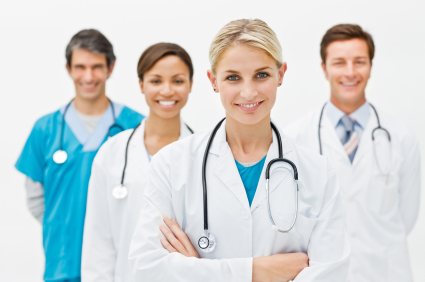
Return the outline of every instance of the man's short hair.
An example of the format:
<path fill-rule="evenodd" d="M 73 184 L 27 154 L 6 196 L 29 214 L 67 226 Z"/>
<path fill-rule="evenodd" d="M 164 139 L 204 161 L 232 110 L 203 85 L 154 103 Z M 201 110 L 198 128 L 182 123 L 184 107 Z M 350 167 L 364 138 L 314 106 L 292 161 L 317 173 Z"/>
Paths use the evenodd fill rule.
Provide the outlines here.
<path fill-rule="evenodd" d="M 323 63 L 325 63 L 327 54 L 327 48 L 332 42 L 339 41 L 344 41 L 354 39 L 361 39 L 365 41 L 368 47 L 369 57 L 371 62 L 373 60 L 375 51 L 375 47 L 372 36 L 367 32 L 362 29 L 359 25 L 351 24 L 340 24 L 336 25 L 329 29 L 323 37 L 320 46 L 320 53 Z"/>
<path fill-rule="evenodd" d="M 82 30 L 73 36 L 66 49 L 66 53 L 65 54 L 68 66 L 71 67 L 71 63 L 72 55 L 73 51 L 80 48 L 98 54 L 103 55 L 106 57 L 108 69 L 114 61 L 115 62 L 116 58 L 113 51 L 113 47 L 109 40 L 100 32 L 94 29 L 88 29 L 86 30 Z"/>

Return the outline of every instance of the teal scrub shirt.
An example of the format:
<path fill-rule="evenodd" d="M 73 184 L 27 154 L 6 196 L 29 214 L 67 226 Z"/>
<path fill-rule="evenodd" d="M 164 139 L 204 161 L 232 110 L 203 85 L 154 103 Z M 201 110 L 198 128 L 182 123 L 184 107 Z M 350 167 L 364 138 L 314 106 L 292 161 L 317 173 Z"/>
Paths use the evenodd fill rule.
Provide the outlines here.
<path fill-rule="evenodd" d="M 20 156 L 15 166 L 18 170 L 34 181 L 40 182 L 44 187 L 45 209 L 43 221 L 43 245 L 46 259 L 44 281 L 56 281 L 79 278 L 80 274 L 82 243 L 88 186 L 93 159 L 101 145 L 107 140 L 109 127 L 114 123 L 111 106 L 105 111 L 91 135 L 78 118 L 75 107 L 71 104 L 65 116 L 65 122 L 62 148 L 69 154 L 66 162 L 62 164 L 56 164 L 51 157 L 58 149 L 65 106 L 58 110 L 39 119 L 35 124 Z M 114 103 L 116 123 L 127 129 L 133 128 L 140 123 L 144 116 L 123 105 Z M 119 129 L 115 127 L 110 131 L 111 136 L 118 133 Z"/>
<path fill-rule="evenodd" d="M 246 167 L 241 164 L 235 160 L 236 164 L 238 170 L 246 192 L 250 207 L 252 202 L 259 182 L 266 158 L 266 155 L 262 160 L 255 164 L 251 166 Z"/>

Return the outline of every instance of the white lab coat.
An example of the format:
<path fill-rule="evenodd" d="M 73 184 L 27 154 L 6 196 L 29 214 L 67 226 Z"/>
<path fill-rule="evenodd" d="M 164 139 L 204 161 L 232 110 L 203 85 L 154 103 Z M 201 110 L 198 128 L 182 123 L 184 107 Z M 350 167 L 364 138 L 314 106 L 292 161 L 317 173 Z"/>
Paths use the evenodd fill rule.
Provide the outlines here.
<path fill-rule="evenodd" d="M 102 146 L 94 159 L 89 186 L 83 242 L 81 277 L 83 282 L 107 281 L 124 282 L 133 281 L 128 262 L 128 249 L 139 215 L 144 190 L 148 182 L 148 171 L 149 163 L 148 154 L 144 144 L 145 118 L 134 134 L 130 142 L 128 152 L 128 160 L 125 175 L 124 185 L 128 190 L 128 197 L 119 200 L 112 197 L 112 189 L 120 184 L 124 163 L 126 145 L 129 137 L 133 130 L 127 130 L 113 137 Z M 192 134 L 182 121 L 180 139 Z"/>
<path fill-rule="evenodd" d="M 406 238 L 407 234 L 412 230 L 418 214 L 420 186 L 420 155 L 418 142 L 412 131 L 404 124 L 379 111 L 381 126 L 388 130 L 391 135 L 392 161 L 389 161 L 391 155 L 388 141 L 385 135 L 376 135 L 376 145 L 378 159 L 384 171 L 386 166 L 391 163 L 391 172 L 388 178 L 380 172 L 374 157 L 372 137 L 372 130 L 378 125 L 375 113 L 370 108 L 370 117 L 359 144 L 352 165 L 326 113 L 326 108 L 322 120 L 321 133 L 323 154 L 328 157 L 337 174 L 341 188 L 340 192 L 343 203 L 346 226 L 351 245 L 351 261 L 348 281 L 412 281 Z M 294 138 L 299 143 L 319 152 L 318 133 L 318 125 L 321 108 L 285 129 L 285 133 Z"/>
<path fill-rule="evenodd" d="M 298 217 L 293 234 L 283 234 L 272 231 L 267 206 L 264 171 L 270 160 L 278 157 L 278 149 L 275 134 L 269 150 L 254 199 L 250 208 L 245 190 L 237 169 L 234 158 L 227 142 L 224 122 L 218 131 L 209 152 L 206 173 L 208 189 L 208 201 L 209 231 L 215 235 L 217 244 L 214 251 L 207 254 L 202 252 L 196 243 L 203 233 L 203 191 L 201 179 L 202 162 L 207 141 L 212 131 L 202 132 L 167 146 L 152 159 L 150 169 L 150 181 L 144 195 L 144 202 L 134 236 L 131 243 L 129 255 L 130 265 L 136 281 L 183 281 L 187 282 L 212 281 L 252 281 L 253 257 L 268 256 L 279 253 L 300 252 L 307 253 L 310 259 L 310 266 L 301 272 L 295 281 L 340 282 L 346 279 L 349 261 L 349 245 L 343 221 L 342 210 L 335 173 L 325 158 L 318 154 L 297 146 L 293 141 L 282 135 L 284 158 L 291 160 L 297 165 L 299 174 L 299 208 Z M 288 171 L 289 165 L 279 162 L 272 166 L 270 183 L 271 207 L 276 224 L 283 228 L 288 228 L 292 222 L 295 208 L 295 193 L 292 172 Z M 176 219 L 191 241 L 202 259 L 189 258 L 177 253 L 169 253 L 160 243 L 161 234 L 159 227 L 163 222 L 163 216 Z"/>

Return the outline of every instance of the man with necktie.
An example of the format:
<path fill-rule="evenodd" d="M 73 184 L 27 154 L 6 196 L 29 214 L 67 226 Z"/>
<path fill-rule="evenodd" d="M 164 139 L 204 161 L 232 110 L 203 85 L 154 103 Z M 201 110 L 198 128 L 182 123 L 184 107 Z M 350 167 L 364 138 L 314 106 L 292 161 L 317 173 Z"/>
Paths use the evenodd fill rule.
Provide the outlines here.
<path fill-rule="evenodd" d="M 370 77 L 375 48 L 372 37 L 359 26 L 350 24 L 340 24 L 329 29 L 322 39 L 320 52 L 324 74 L 330 85 L 330 100 L 314 112 L 291 125 L 286 130 L 286 134 L 294 138 L 300 143 L 327 157 L 336 171 L 340 184 L 340 192 L 343 203 L 345 223 L 351 246 L 351 258 L 348 281 L 412 281 L 406 237 L 412 230 L 418 215 L 421 182 L 420 177 L 420 156 L 418 140 L 412 130 L 404 123 L 378 110 L 366 99 L 365 88 Z"/>

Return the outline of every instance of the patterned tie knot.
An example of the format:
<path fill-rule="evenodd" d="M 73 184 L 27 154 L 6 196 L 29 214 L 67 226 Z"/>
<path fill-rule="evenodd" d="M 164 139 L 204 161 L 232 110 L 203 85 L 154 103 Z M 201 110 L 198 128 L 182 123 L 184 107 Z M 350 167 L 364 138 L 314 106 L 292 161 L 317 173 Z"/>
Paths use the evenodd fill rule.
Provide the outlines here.
<path fill-rule="evenodd" d="M 348 116 L 349 115 L 344 115 L 341 119 L 341 121 L 347 132 L 351 132 L 350 133 L 354 131 L 354 128 L 355 120 Z"/>

